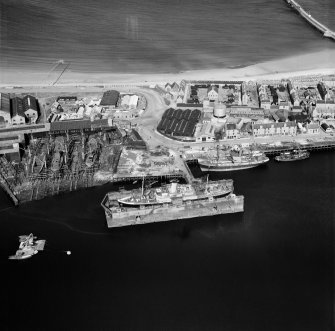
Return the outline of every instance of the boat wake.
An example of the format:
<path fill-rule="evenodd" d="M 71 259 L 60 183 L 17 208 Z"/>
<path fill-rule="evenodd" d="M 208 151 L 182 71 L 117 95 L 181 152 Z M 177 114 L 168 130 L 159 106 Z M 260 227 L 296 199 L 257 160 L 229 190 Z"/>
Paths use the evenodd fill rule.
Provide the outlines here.
<path fill-rule="evenodd" d="M 74 232 L 90 235 L 109 235 L 112 233 L 106 232 L 98 232 L 82 230 L 75 227 L 71 225 L 61 221 L 55 220 L 48 218 L 38 217 L 26 215 L 22 215 L 22 218 L 27 219 L 29 219 L 35 221 L 46 222 L 63 226 L 70 230 Z"/>

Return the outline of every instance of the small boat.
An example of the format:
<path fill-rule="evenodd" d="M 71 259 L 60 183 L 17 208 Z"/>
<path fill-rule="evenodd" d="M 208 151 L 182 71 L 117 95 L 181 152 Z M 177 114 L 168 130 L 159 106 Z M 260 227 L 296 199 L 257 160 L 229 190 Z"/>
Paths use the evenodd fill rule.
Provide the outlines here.
<path fill-rule="evenodd" d="M 47 241 L 43 240 L 36 240 L 37 238 L 31 233 L 32 234 L 19 236 L 19 243 L 20 241 L 19 249 L 17 250 L 15 255 L 9 256 L 9 260 L 10 259 L 20 260 L 29 258 L 36 254 L 40 251 L 44 250 L 45 242 Z"/>
<path fill-rule="evenodd" d="M 308 151 L 304 150 L 292 150 L 294 151 L 280 153 L 280 155 L 275 157 L 275 160 L 281 162 L 285 162 L 296 161 L 305 159 L 309 158 L 310 154 Z"/>

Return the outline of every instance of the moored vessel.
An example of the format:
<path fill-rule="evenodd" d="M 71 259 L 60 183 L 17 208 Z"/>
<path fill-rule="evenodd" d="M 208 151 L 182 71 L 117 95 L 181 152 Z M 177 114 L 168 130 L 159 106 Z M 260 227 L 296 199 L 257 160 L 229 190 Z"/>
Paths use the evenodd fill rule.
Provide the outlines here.
<path fill-rule="evenodd" d="M 179 184 L 175 183 L 149 190 L 147 194 L 143 189 L 141 194 L 137 190 L 133 190 L 126 193 L 123 191 L 123 197 L 115 198 L 115 193 L 107 194 L 104 198 L 101 204 L 105 211 L 107 223 L 108 227 L 117 227 L 181 219 L 240 212 L 244 211 L 244 197 L 233 194 L 233 180 L 222 180 L 220 181 L 208 181 L 205 183 Z"/>
<path fill-rule="evenodd" d="M 308 151 L 304 150 L 292 150 L 294 151 L 284 152 L 280 154 L 281 155 L 275 157 L 275 160 L 281 162 L 286 162 L 302 160 L 309 158 L 310 154 Z"/>
<path fill-rule="evenodd" d="M 227 153 L 223 154 L 219 152 L 219 146 L 217 149 L 217 156 L 209 155 L 206 157 L 198 159 L 198 163 L 202 171 L 231 171 L 247 169 L 253 168 L 264 164 L 268 162 L 269 158 L 265 156 L 265 154 L 259 151 L 254 151 L 241 148 L 237 146 L 233 148 Z"/>
<path fill-rule="evenodd" d="M 128 196 L 117 199 L 121 206 L 139 206 L 158 205 L 170 203 L 175 199 L 179 199 L 182 201 L 189 201 L 205 199 L 209 197 L 217 198 L 226 196 L 232 192 L 233 192 L 233 180 L 224 180 L 200 182 L 191 184 L 181 184 L 173 182 L 173 183 L 155 188 L 144 189 L 144 178 L 142 184 L 142 190 L 140 191 L 132 190 Z"/>

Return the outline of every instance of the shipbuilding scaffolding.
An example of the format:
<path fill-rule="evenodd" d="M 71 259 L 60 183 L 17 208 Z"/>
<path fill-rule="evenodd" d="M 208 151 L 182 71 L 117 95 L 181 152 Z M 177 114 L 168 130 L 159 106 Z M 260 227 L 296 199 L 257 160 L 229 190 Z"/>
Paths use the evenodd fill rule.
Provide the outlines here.
<path fill-rule="evenodd" d="M 114 146 L 120 146 L 120 135 L 114 132 L 92 131 L 86 132 L 83 130 L 73 133 L 68 130 L 63 132 L 49 133 L 43 137 L 35 138 L 31 135 L 27 138 L 30 140 L 25 149 L 20 163 L 14 164 L 9 163 L 4 157 L 0 159 L 0 170 L 12 191 L 17 192 L 20 197 L 20 201 L 25 201 L 39 199 L 45 196 L 56 194 L 63 191 L 71 191 L 83 187 L 88 187 L 94 185 L 94 174 L 102 167 L 104 167 L 106 162 L 110 162 L 111 158 L 105 156 L 119 150 Z M 111 168 L 116 169 L 117 165 L 109 164 Z M 111 161 L 117 161 L 119 157 L 114 157 Z"/>

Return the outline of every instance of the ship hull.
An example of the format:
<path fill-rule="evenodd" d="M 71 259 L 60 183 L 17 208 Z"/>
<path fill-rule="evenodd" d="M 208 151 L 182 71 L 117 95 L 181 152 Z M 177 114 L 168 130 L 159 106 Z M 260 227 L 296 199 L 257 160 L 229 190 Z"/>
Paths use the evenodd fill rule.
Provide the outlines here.
<path fill-rule="evenodd" d="M 171 201 L 167 202 L 142 202 L 144 203 L 138 202 L 132 202 L 120 199 L 118 201 L 120 205 L 124 206 L 135 207 L 146 206 L 144 207 L 151 206 L 161 206 L 165 204 L 163 203 L 171 203 Z M 208 199 L 208 196 L 204 196 L 199 196 L 187 198 L 186 196 L 184 199 L 184 201 L 192 201 Z M 228 191 L 224 192 L 223 192 L 220 194 L 212 197 L 215 198 L 219 198 L 228 196 L 233 190 L 233 188 Z"/>
<path fill-rule="evenodd" d="M 199 202 L 191 202 L 179 205 L 168 205 L 155 208 L 138 208 L 136 209 L 132 208 L 119 212 L 114 212 L 104 207 L 108 228 L 143 224 L 183 219 L 209 216 L 232 213 L 243 212 L 244 210 L 244 196 L 229 196 L 226 197 Z"/>
<path fill-rule="evenodd" d="M 268 159 L 265 160 L 261 162 L 258 162 L 241 164 L 235 163 L 224 165 L 207 164 L 205 163 L 199 162 L 199 167 L 200 165 L 201 170 L 205 172 L 210 171 L 222 172 L 227 171 L 233 171 L 249 169 L 265 164 L 270 160 Z"/>
<path fill-rule="evenodd" d="M 284 159 L 286 158 L 275 157 L 275 160 L 279 162 L 289 162 L 298 161 L 306 159 L 310 158 L 308 157 L 310 156 L 306 156 L 297 158 L 293 158 L 289 159 L 289 158 Z"/>

